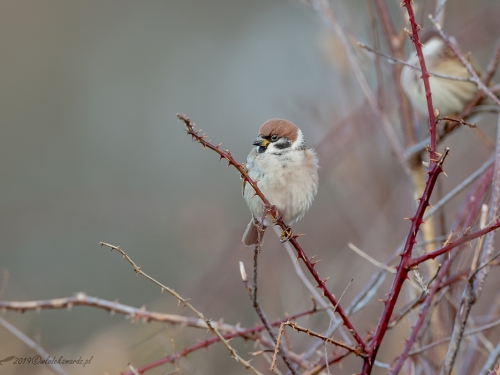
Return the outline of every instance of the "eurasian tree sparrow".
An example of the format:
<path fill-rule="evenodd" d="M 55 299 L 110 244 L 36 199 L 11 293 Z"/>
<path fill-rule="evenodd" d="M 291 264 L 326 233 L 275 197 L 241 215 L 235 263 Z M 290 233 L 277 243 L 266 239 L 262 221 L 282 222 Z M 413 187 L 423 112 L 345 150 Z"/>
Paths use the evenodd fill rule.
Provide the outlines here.
<path fill-rule="evenodd" d="M 247 157 L 246 167 L 249 175 L 258 185 L 264 195 L 272 205 L 276 206 L 284 222 L 289 225 L 302 218 L 311 205 L 317 192 L 318 182 L 318 161 L 315 152 L 311 149 L 307 149 L 302 131 L 292 123 L 286 120 L 278 119 L 267 120 L 260 128 L 259 135 L 252 144 L 256 146 Z M 253 246 L 258 243 L 260 223 L 264 214 L 264 206 L 262 200 L 256 195 L 254 189 L 247 183 L 242 192 L 252 214 L 252 218 L 243 236 L 242 242 L 247 246 Z M 262 233 L 271 222 L 267 214 L 262 227 Z"/>
<path fill-rule="evenodd" d="M 476 85 L 471 82 L 460 81 L 431 76 L 429 80 L 434 108 L 438 109 L 440 116 L 448 116 L 452 114 L 458 114 L 473 97 L 477 91 Z M 470 76 L 467 70 L 440 36 L 435 32 L 431 32 L 423 37 L 423 53 L 427 68 L 430 73 L 436 73 L 445 75 L 465 78 Z M 404 65 L 401 75 L 401 85 L 415 108 L 424 115 L 428 114 L 424 85 L 421 76 L 421 72 Z M 408 64 L 420 67 L 416 54 L 407 61 Z"/>

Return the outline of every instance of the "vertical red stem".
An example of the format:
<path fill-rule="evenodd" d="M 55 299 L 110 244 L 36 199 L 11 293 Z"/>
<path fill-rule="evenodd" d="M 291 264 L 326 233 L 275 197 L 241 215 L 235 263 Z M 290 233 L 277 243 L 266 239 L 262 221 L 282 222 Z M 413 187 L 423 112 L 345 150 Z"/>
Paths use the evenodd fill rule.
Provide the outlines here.
<path fill-rule="evenodd" d="M 388 297 L 384 302 L 385 307 L 372 340 L 368 349 L 368 358 L 364 363 L 362 375 L 368 375 L 371 373 L 376 356 L 389 325 L 391 318 L 393 312 L 404 282 L 408 277 L 409 269 L 406 264 L 411 260 L 412 251 L 416 241 L 417 233 L 423 221 L 423 216 L 429 204 L 429 200 L 438 177 L 442 170 L 442 161 L 446 155 L 446 152 L 439 162 L 432 167 L 422 196 L 419 203 L 415 216 L 411 218 L 411 226 L 400 261 L 395 278 Z"/>
<path fill-rule="evenodd" d="M 421 77 L 423 81 L 425 90 L 429 119 L 430 145 L 431 166 L 435 161 L 436 157 L 437 140 L 436 129 L 436 118 L 434 113 L 434 109 L 432 101 L 432 97 L 429 80 L 430 75 L 429 74 L 426 65 L 422 50 L 422 45 L 418 33 L 420 26 L 416 23 L 413 9 L 411 5 L 412 0 L 404 0 L 402 4 L 407 10 L 412 30 L 411 38 L 415 46 L 421 69 L 422 75 Z"/>

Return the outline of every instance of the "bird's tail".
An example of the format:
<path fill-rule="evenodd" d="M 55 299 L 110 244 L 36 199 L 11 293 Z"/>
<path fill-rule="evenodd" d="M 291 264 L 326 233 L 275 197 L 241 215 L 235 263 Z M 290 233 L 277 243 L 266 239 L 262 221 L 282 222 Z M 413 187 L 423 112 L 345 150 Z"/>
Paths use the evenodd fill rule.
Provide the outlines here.
<path fill-rule="evenodd" d="M 264 244 L 263 243 L 263 237 L 266 226 L 263 225 L 261 230 L 260 228 L 260 223 L 256 219 L 252 217 L 249 224 L 248 224 L 242 239 L 243 244 L 248 247 L 252 247 L 258 244 L 259 240 L 259 230 L 260 230 L 260 245 Z"/>

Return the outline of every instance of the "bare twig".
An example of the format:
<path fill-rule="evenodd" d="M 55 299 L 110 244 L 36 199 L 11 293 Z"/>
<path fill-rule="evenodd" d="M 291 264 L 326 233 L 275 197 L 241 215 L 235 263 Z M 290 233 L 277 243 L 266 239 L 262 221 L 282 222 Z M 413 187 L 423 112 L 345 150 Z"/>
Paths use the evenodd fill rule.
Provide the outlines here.
<path fill-rule="evenodd" d="M 396 273 L 396 272 L 395 268 L 390 267 L 376 260 L 351 243 L 348 243 L 348 247 L 359 255 L 367 260 L 371 263 L 380 268 L 381 268 L 390 273 Z"/>
<path fill-rule="evenodd" d="M 318 292 L 317 288 L 315 288 L 305 275 L 300 266 L 296 261 L 291 245 L 288 242 L 284 244 L 297 274 L 303 283 L 312 295 L 316 302 L 325 309 L 333 323 L 325 333 L 326 336 L 330 336 L 333 332 L 341 326 L 342 320 L 336 317 L 334 313 L 333 306 L 325 301 Z M 302 354 L 302 357 L 306 359 L 312 355 L 323 342 L 319 341 L 312 345 L 306 352 Z M 340 332 L 345 341 L 350 344 L 349 338 L 342 328 Z M 274 226 L 274 230 L 279 239 L 281 234 L 280 230 Z M 341 296 L 338 302 L 340 302 Z M 347 312 L 348 316 L 349 312 Z"/>
<path fill-rule="evenodd" d="M 438 22 L 443 23 L 444 20 L 445 6 L 447 2 L 447 0 L 441 0 L 436 3 L 436 8 L 435 17 L 440 21 Z"/>
<path fill-rule="evenodd" d="M 473 173 L 454 188 L 446 195 L 435 204 L 434 204 L 432 208 L 427 211 L 424 216 L 424 220 L 425 220 L 433 215 L 437 212 L 447 203 L 454 197 L 462 191 L 484 173 L 492 164 L 493 166 L 494 158 L 492 157 L 486 162 L 478 169 Z"/>
<path fill-rule="evenodd" d="M 382 128 L 385 133 L 392 148 L 398 160 L 405 171 L 409 175 L 409 170 L 404 158 L 404 149 L 395 131 L 386 114 L 380 111 L 377 100 L 374 93 L 371 89 L 365 77 L 358 61 L 354 55 L 351 44 L 348 40 L 343 29 L 337 21 L 328 1 L 326 0 L 310 0 L 312 6 L 324 20 L 325 24 L 333 30 L 339 38 L 345 52 L 351 68 L 372 110 L 380 117 Z"/>
<path fill-rule="evenodd" d="M 438 291 L 445 276 L 452 264 L 452 259 L 447 259 L 438 274 L 436 281 L 432 287 L 429 295 L 427 295 L 421 308 L 417 319 L 413 326 L 409 337 L 403 349 L 394 366 L 390 371 L 390 375 L 395 375 L 399 373 L 405 362 L 413 345 L 415 342 L 426 319 L 429 310 L 432 306 L 434 297 Z"/>
<path fill-rule="evenodd" d="M 425 211 L 429 205 L 429 200 L 433 190 L 439 174 L 443 172 L 442 167 L 444 161 L 450 149 L 446 149 L 444 153 L 435 162 L 431 167 L 424 191 L 421 198 L 419 198 L 419 204 L 416 213 L 411 219 L 411 227 L 401 256 L 401 260 L 393 283 L 387 299 L 383 301 L 385 305 L 383 312 L 372 340 L 369 347 L 369 360 L 365 361 L 362 374 L 366 375 L 370 374 L 379 348 L 387 330 L 393 312 L 404 282 L 407 278 L 409 270 L 408 264 L 411 260 L 413 248 L 416 242 L 417 232 L 423 222 L 422 219 Z"/>
<path fill-rule="evenodd" d="M 494 220 L 499 217 L 500 211 L 500 116 L 498 117 L 497 134 L 497 139 L 495 161 L 495 167 L 492 185 L 492 194 L 489 206 L 490 210 L 488 216 L 488 221 L 492 222 Z M 489 261 L 494 248 L 494 243 L 495 233 L 493 232 L 486 237 L 483 252 L 480 258 L 482 265 Z M 482 289 L 489 267 L 485 267 L 480 270 L 474 283 L 474 287 L 475 297 L 478 298 L 481 293 Z"/>
<path fill-rule="evenodd" d="M 289 357 L 283 348 L 280 341 L 277 337 L 258 300 L 257 295 L 258 287 L 257 289 L 258 261 L 258 256 L 260 252 L 260 238 L 254 249 L 254 256 L 253 279 L 253 284 L 251 288 L 248 285 L 248 281 L 243 280 L 245 285 L 246 289 L 250 291 L 250 296 L 252 300 L 253 306 L 259 317 L 266 329 L 273 342 L 276 346 L 276 350 L 277 351 L 293 375 L 298 375 Z M 275 358 L 273 358 L 273 363 L 275 363 Z M 271 364 L 271 369 L 273 367 Z"/>
<path fill-rule="evenodd" d="M 43 309 L 71 309 L 75 306 L 89 306 L 105 310 L 113 314 L 117 313 L 122 314 L 132 321 L 139 321 L 148 322 L 153 321 L 204 329 L 209 328 L 203 319 L 186 317 L 182 316 L 151 311 L 146 310 L 145 307 L 141 308 L 137 308 L 122 304 L 115 301 L 110 301 L 88 296 L 85 293 L 81 292 L 71 297 L 53 299 L 47 300 L 25 301 L 0 301 L 0 311 L 12 310 L 22 313 L 30 310 L 39 311 Z M 222 332 L 231 332 L 239 329 L 237 327 L 219 322 L 211 321 L 212 325 Z"/>
<path fill-rule="evenodd" d="M 200 342 L 181 351 L 172 355 L 167 356 L 137 369 L 141 374 L 164 364 L 175 362 L 178 358 L 187 356 L 188 354 L 209 346 L 220 341 L 220 337 L 216 336 Z M 236 332 L 223 334 L 224 339 L 229 340 L 237 337 L 241 337 L 245 339 L 256 339 L 261 337 L 255 337 L 256 334 L 265 330 L 265 326 L 261 325 L 255 327 L 243 329 Z M 312 309 L 295 314 L 271 323 L 271 326 L 275 327 L 279 326 L 283 322 L 300 318 L 301 317 L 310 315 L 323 310 L 319 309 L 315 305 Z M 133 375 L 131 372 L 124 374 L 125 375 Z"/>
<path fill-rule="evenodd" d="M 411 0 L 405 0 L 400 4 L 405 7 L 408 13 L 412 31 L 410 36 L 415 46 L 416 52 L 418 57 L 422 75 L 421 77 L 424 85 L 427 103 L 429 123 L 430 143 L 430 152 L 431 166 L 434 158 L 436 160 L 437 139 L 436 124 L 437 124 L 432 101 L 432 97 L 429 80 L 430 76 L 427 68 L 422 49 L 423 44 L 420 41 L 419 33 L 420 27 L 416 22 Z"/>
<path fill-rule="evenodd" d="M 499 371 L 495 369 L 496 364 L 498 360 L 500 357 L 500 342 L 499 342 L 495 349 L 490 355 L 479 373 L 479 375 L 498 375 Z"/>
<path fill-rule="evenodd" d="M 395 63 L 403 65 L 415 70 L 421 71 L 421 68 L 415 65 L 410 64 L 405 61 L 396 58 L 382 52 L 376 50 L 372 48 L 361 42 L 358 42 L 357 45 L 362 48 L 366 50 L 375 54 L 375 55 L 383 57 L 387 59 L 390 64 Z M 430 71 L 428 72 L 431 77 L 436 77 L 450 80 L 468 82 L 474 82 L 472 78 L 468 77 L 464 77 L 452 76 L 433 72 Z"/>
<path fill-rule="evenodd" d="M 443 39 L 451 49 L 452 49 L 456 56 L 462 63 L 467 70 L 471 77 L 473 82 L 477 85 L 478 88 L 494 101 L 497 106 L 500 106 L 500 100 L 487 86 L 480 78 L 468 60 L 463 56 L 458 47 L 453 37 L 449 37 L 442 29 L 441 25 L 429 14 L 429 18 L 436 28 Z"/>
<path fill-rule="evenodd" d="M 191 135 L 192 139 L 205 147 L 213 150 L 223 159 L 227 160 L 228 165 L 233 165 L 239 172 L 244 180 L 254 189 L 255 193 L 262 201 L 265 208 L 266 212 L 271 218 L 274 224 L 279 226 L 284 230 L 291 230 L 282 220 L 275 206 L 272 206 L 257 185 L 257 183 L 250 178 L 243 165 L 237 162 L 228 150 L 224 151 L 220 149 L 220 145 L 216 146 L 206 140 L 206 135 L 194 130 L 194 124 L 188 118 L 183 115 L 177 114 L 178 118 L 183 121 L 189 135 Z M 304 251 L 296 239 L 298 236 L 292 233 L 292 237 L 288 240 L 297 252 L 297 258 L 302 260 L 311 274 L 318 284 L 318 288 L 323 292 L 325 296 L 333 305 L 337 305 L 337 301 L 333 294 L 326 288 L 326 281 L 321 278 L 315 268 L 315 262 L 308 258 Z M 366 350 L 366 344 L 356 330 L 345 313 L 341 306 L 337 306 L 337 311 L 347 328 L 357 342 Z"/>
<path fill-rule="evenodd" d="M 409 356 L 417 355 L 430 349 L 438 345 L 449 342 L 452 338 L 452 336 L 433 342 L 423 347 L 414 350 L 409 353 Z M 470 330 L 464 331 L 463 336 L 468 336 L 476 334 L 498 326 L 500 325 L 500 319 L 493 322 Z"/>
<path fill-rule="evenodd" d="M 10 323 L 4 319 L 5 318 L 0 317 L 0 325 L 25 344 L 41 357 L 46 360 L 50 356 L 43 348 L 30 338 Z M 48 361 L 47 364 L 48 368 L 53 372 L 59 375 L 67 375 L 65 371 L 64 371 L 59 364 Z"/>
<path fill-rule="evenodd" d="M 159 282 L 142 271 L 141 269 L 120 247 L 102 242 L 99 245 L 108 247 L 112 250 L 116 250 L 122 255 L 124 259 L 128 261 L 136 273 L 146 278 L 161 288 L 162 293 L 166 291 L 176 298 L 181 303 L 192 311 L 201 319 L 205 322 L 209 330 L 213 332 L 219 339 L 230 353 L 230 356 L 240 363 L 248 370 L 255 374 L 261 374 L 258 370 L 253 367 L 250 362 L 245 360 L 237 354 L 235 350 L 231 347 L 229 343 L 212 323 L 210 320 L 205 318 L 203 314 L 196 309 L 185 299 L 172 289 Z"/>
<path fill-rule="evenodd" d="M 343 342 L 335 340 L 315 332 L 308 329 L 300 326 L 293 322 L 288 321 L 283 323 L 282 323 L 281 327 L 289 326 L 297 331 L 306 333 L 310 336 L 316 337 L 320 339 L 325 342 L 327 342 L 339 347 L 346 349 L 351 352 L 361 357 L 365 357 L 367 355 L 358 347 L 352 347 Z M 281 329 L 280 327 L 280 331 L 284 331 Z"/>
<path fill-rule="evenodd" d="M 465 234 L 460 238 L 455 241 L 450 242 L 449 244 L 439 249 L 408 261 L 407 267 L 411 268 L 416 266 L 421 263 L 431 259 L 434 259 L 439 256 L 450 251 L 451 250 L 462 244 L 470 241 L 491 232 L 500 227 L 500 220 L 498 219 L 491 224 L 486 227 L 485 228 L 469 234 Z"/>
<path fill-rule="evenodd" d="M 436 119 L 439 121 L 448 121 L 456 123 L 462 125 L 464 125 L 470 128 L 477 128 L 477 125 L 473 123 L 469 123 L 467 122 L 463 119 L 458 119 L 447 117 L 440 117 Z"/>
<path fill-rule="evenodd" d="M 446 357 L 441 370 L 441 375 L 450 375 L 458 352 L 470 311 L 472 307 L 480 296 L 485 279 L 490 266 L 483 267 L 477 274 L 476 269 L 479 257 L 480 243 L 476 252 L 471 271 L 471 275 L 465 288 L 460 306 L 456 316 L 451 340 Z M 492 181 L 493 189 L 488 218 L 490 222 L 498 217 L 500 201 L 500 117 L 499 115 L 497 133 L 497 145 L 494 176 Z M 481 263 L 485 263 L 489 261 L 494 247 L 494 238 L 495 232 L 492 232 L 487 235 L 485 245 L 481 257 Z M 485 218 L 482 219 L 484 224 Z"/>

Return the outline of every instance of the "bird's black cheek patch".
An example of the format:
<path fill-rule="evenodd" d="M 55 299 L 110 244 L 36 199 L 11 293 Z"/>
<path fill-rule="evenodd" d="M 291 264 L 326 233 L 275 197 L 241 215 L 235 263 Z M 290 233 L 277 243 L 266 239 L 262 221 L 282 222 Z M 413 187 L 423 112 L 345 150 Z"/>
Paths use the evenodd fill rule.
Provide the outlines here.
<path fill-rule="evenodd" d="M 288 141 L 282 143 L 280 142 L 281 143 L 276 143 L 274 144 L 276 148 L 280 149 L 284 149 L 290 147 L 291 145 L 292 144 Z"/>

